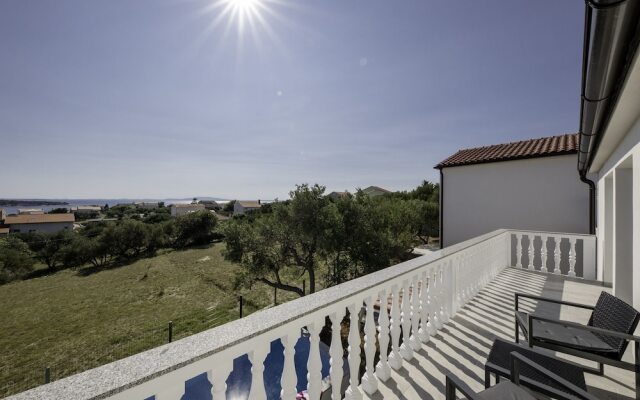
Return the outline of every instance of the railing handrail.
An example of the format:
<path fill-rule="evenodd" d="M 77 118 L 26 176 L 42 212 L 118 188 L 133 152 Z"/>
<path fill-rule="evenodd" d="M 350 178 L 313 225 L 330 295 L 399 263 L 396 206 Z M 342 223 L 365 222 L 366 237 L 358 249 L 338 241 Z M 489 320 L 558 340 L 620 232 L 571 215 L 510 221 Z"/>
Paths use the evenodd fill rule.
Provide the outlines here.
<path fill-rule="evenodd" d="M 432 263 L 508 232 L 505 228 L 488 233 L 393 266 L 282 304 L 162 346 L 38 387 L 11 397 L 11 399 L 41 398 L 90 399 L 99 399 L 108 397 L 151 380 L 278 328 L 279 327 L 345 300 Z"/>
<path fill-rule="evenodd" d="M 580 233 L 564 232 L 542 231 L 534 230 L 512 229 L 504 229 L 511 233 L 524 233 L 542 235 L 556 236 L 569 237 L 588 237 L 586 238 L 594 237 L 595 239 L 596 235 L 594 234 L 588 234 Z"/>

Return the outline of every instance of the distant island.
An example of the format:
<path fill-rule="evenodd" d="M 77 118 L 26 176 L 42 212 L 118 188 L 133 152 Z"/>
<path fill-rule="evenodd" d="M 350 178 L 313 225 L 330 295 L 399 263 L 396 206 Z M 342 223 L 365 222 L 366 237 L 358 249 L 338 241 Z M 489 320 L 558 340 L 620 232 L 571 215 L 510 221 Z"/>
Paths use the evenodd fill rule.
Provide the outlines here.
<path fill-rule="evenodd" d="M 61 201 L 39 200 L 31 200 L 9 199 L 0 199 L 0 206 L 14 207 L 17 206 L 49 206 L 64 205 L 68 205 L 68 202 Z"/>

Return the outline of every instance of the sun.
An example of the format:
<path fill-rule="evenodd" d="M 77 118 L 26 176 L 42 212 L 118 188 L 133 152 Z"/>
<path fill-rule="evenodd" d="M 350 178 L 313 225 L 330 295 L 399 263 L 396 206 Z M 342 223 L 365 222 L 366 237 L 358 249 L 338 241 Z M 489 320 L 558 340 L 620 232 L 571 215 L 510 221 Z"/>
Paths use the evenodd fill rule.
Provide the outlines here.
<path fill-rule="evenodd" d="M 263 41 L 268 40 L 280 47 L 280 39 L 271 25 L 276 21 L 283 23 L 287 22 L 276 9 L 287 5 L 290 0 L 203 0 L 208 4 L 201 10 L 201 14 L 211 19 L 201 37 L 205 38 L 214 33 L 223 40 L 227 40 L 235 30 L 235 39 L 239 49 L 243 46 L 244 38 L 248 35 L 253 42 L 259 45 Z"/>
<path fill-rule="evenodd" d="M 260 4 L 261 0 L 227 0 L 228 4 L 234 9 L 239 12 L 255 12 Z"/>

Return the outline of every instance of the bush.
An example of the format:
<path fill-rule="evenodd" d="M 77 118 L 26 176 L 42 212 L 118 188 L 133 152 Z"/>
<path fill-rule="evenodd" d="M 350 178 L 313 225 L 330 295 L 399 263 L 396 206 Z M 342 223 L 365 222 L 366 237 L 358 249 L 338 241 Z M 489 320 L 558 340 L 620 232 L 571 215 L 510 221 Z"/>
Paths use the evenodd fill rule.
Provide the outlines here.
<path fill-rule="evenodd" d="M 182 247 L 190 245 L 199 245 L 209 243 L 212 239 L 213 231 L 217 224 L 217 218 L 214 214 L 206 210 L 186 214 L 175 219 L 175 243 L 178 247 Z"/>
<path fill-rule="evenodd" d="M 35 263 L 33 255 L 28 246 L 25 242 L 14 236 L 9 236 L 0 240 L 0 283 L 5 283 L 17 279 L 23 278 L 32 271 Z"/>

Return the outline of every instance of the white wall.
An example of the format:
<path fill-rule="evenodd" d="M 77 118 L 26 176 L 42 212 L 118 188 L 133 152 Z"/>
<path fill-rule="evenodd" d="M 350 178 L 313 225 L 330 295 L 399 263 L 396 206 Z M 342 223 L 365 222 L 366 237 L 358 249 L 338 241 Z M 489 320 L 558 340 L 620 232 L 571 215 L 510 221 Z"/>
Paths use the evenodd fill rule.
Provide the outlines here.
<path fill-rule="evenodd" d="M 33 230 L 37 232 L 48 233 L 53 233 L 58 232 L 62 230 L 73 230 L 73 223 L 69 222 L 59 222 L 55 223 L 49 223 L 27 224 L 10 224 L 10 232 L 16 232 L 18 229 L 20 233 L 28 233 Z"/>
<path fill-rule="evenodd" d="M 589 187 L 579 180 L 577 168 L 577 154 L 536 158 L 443 168 L 443 228 L 444 246 L 449 246 L 499 228 L 506 228 L 574 233 L 589 233 Z"/>
<path fill-rule="evenodd" d="M 613 282 L 613 291 L 615 295 L 632 304 L 636 309 L 640 309 L 640 119 L 637 119 L 623 138 L 610 154 L 598 172 L 597 188 L 598 198 L 598 269 L 604 270 L 604 276 L 611 275 Z M 613 197 L 607 194 L 613 191 Z M 608 187 L 613 184 L 613 188 Z"/>

